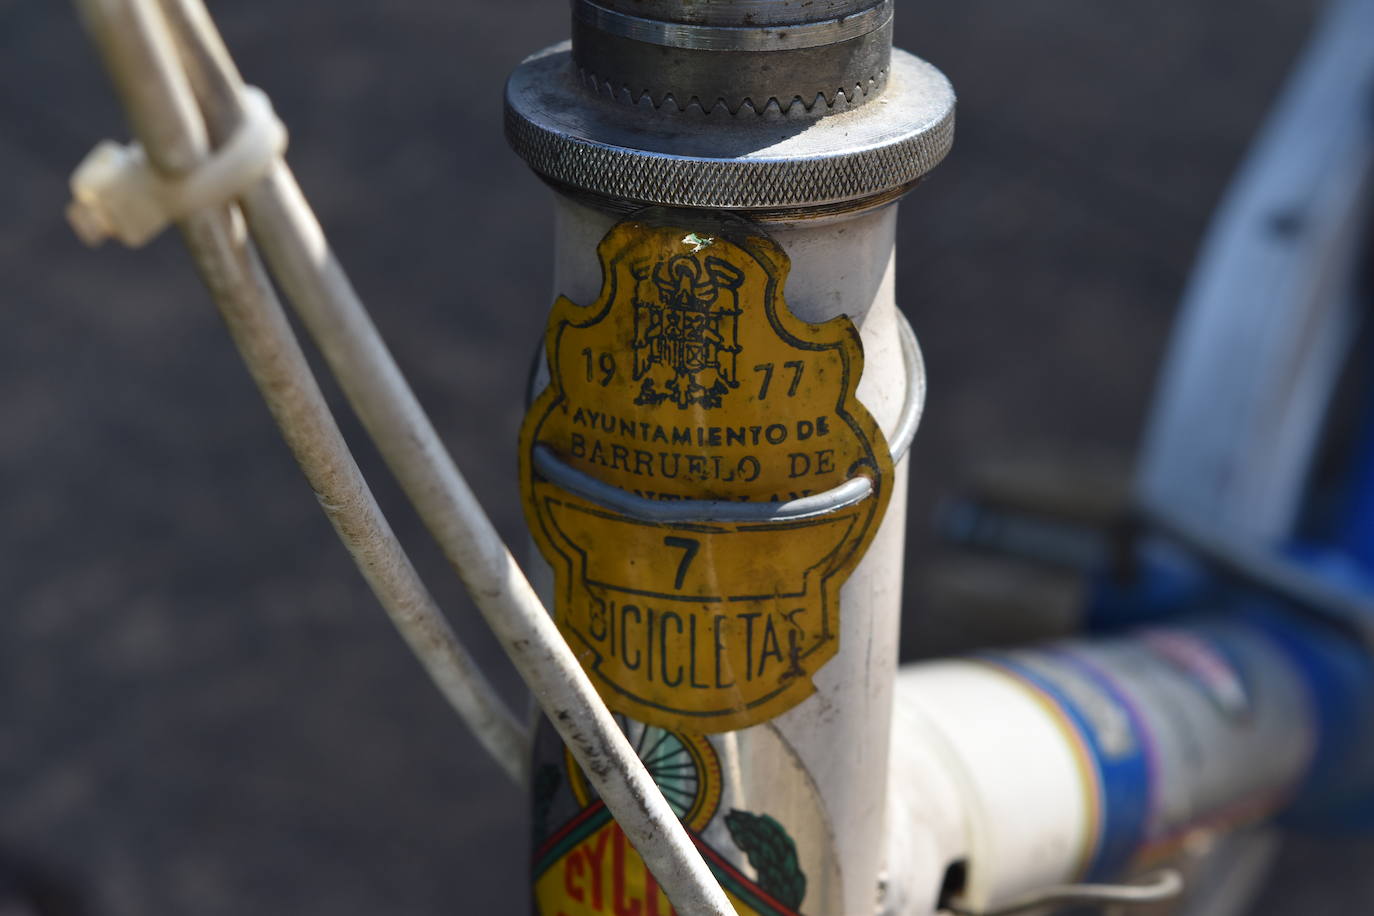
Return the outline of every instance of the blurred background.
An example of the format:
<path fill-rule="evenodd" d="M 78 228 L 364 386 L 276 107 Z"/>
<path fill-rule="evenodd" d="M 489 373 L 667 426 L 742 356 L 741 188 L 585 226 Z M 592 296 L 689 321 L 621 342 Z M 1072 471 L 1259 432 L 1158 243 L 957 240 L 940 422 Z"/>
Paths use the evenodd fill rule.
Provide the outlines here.
<path fill-rule="evenodd" d="M 65 4 L 6 1 L 0 17 L 0 465 L 0 855 L 34 861 L 81 890 L 93 914 L 505 914 L 525 911 L 526 804 L 449 713 L 352 568 L 280 441 L 173 234 L 140 252 L 82 249 L 62 221 L 67 175 L 96 140 L 128 133 L 74 14 Z M 898 4 L 897 43 L 942 67 L 961 95 L 955 153 L 902 205 L 898 293 L 924 347 L 931 381 L 927 412 L 913 450 L 909 582 L 901 655 L 909 660 L 965 647 L 986 632 L 940 613 L 921 580 L 934 552 L 932 509 L 986 459 L 1069 451 L 1129 464 L 1186 272 L 1214 206 L 1308 31 L 1314 0 L 1161 0 L 1149 4 L 965 1 Z M 506 148 L 501 133 L 501 84 L 520 57 L 566 36 L 563 0 L 488 3 L 427 0 L 240 0 L 211 7 L 247 78 L 268 91 L 291 131 L 290 162 L 397 358 L 504 535 L 523 544 L 513 455 L 525 374 L 551 298 L 549 193 Z M 1366 846 L 1294 840 L 1256 914 L 1369 912 L 1374 885 Z M 341 410 L 345 430 L 432 590 L 513 697 L 519 684 L 356 427 Z"/>

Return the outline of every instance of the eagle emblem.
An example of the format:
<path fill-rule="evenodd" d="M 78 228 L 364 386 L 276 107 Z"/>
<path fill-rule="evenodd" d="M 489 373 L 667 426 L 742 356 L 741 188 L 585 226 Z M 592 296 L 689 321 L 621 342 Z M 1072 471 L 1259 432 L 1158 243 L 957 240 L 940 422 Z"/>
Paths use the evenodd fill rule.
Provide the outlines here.
<path fill-rule="evenodd" d="M 670 400 L 683 410 L 695 404 L 707 409 L 721 406 L 723 396 L 739 385 L 736 361 L 741 349 L 738 342 L 739 292 L 745 274 L 718 256 L 694 254 L 680 254 L 635 269 L 633 380 L 641 384 L 634 403 L 651 407 Z"/>

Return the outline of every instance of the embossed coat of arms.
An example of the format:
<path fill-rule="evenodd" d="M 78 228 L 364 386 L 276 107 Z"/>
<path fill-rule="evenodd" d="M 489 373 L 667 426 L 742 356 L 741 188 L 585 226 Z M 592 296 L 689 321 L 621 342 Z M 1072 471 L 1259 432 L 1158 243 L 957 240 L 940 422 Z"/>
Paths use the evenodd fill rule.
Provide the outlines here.
<path fill-rule="evenodd" d="M 640 384 L 636 405 L 656 405 L 670 400 L 683 410 L 695 404 L 707 409 L 721 406 L 723 396 L 739 385 L 735 356 L 742 350 L 738 343 L 739 291 L 745 275 L 737 268 L 715 255 L 699 258 L 682 254 L 635 268 L 633 379 Z"/>

